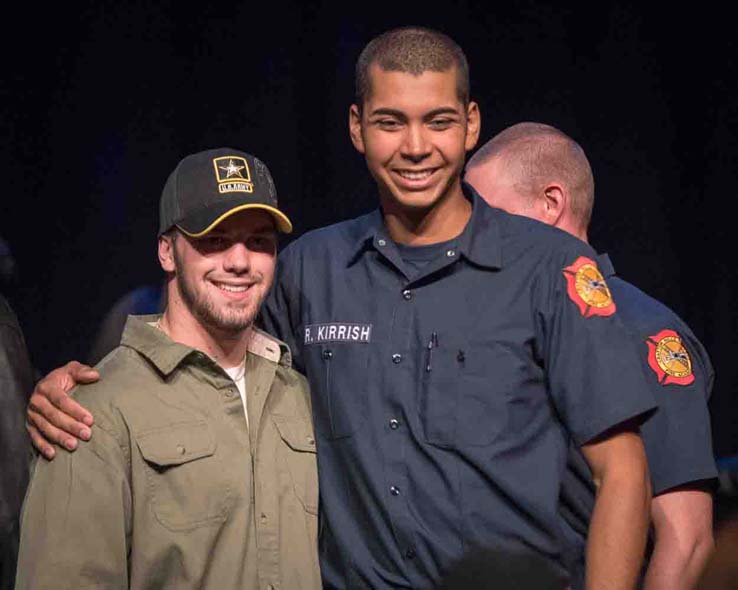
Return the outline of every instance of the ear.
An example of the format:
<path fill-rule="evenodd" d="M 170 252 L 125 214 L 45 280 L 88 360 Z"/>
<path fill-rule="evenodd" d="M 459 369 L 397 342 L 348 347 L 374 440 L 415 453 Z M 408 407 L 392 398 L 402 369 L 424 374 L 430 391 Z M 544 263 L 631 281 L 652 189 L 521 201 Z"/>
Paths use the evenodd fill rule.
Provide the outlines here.
<path fill-rule="evenodd" d="M 160 265 L 164 271 L 170 273 L 175 272 L 174 252 L 175 244 L 171 236 L 167 235 L 163 235 L 159 237 L 158 244 L 158 256 Z"/>
<path fill-rule="evenodd" d="M 568 203 L 568 196 L 564 188 L 558 184 L 549 184 L 544 188 L 543 195 L 543 214 L 545 218 L 545 222 L 553 226 L 557 226 L 562 219 Z"/>
<path fill-rule="evenodd" d="M 465 150 L 468 152 L 476 146 L 481 132 L 481 121 L 479 108 L 476 102 L 471 101 L 467 108 L 467 112 L 466 123 L 467 131 L 465 143 Z"/>
<path fill-rule="evenodd" d="M 351 140 L 356 150 L 362 154 L 365 154 L 365 149 L 362 131 L 361 112 L 357 104 L 352 104 L 349 113 L 349 128 Z"/>

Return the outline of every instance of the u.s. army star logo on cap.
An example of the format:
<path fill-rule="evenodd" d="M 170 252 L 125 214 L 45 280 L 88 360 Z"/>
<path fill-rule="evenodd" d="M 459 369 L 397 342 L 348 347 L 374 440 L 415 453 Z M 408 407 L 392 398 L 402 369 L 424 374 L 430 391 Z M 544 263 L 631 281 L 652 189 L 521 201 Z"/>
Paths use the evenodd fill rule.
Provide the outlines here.
<path fill-rule="evenodd" d="M 587 257 L 580 256 L 573 264 L 563 269 L 563 274 L 567 281 L 567 292 L 570 298 L 577 306 L 582 316 L 586 317 L 599 316 L 610 316 L 617 310 L 608 287 L 595 262 Z"/>
<path fill-rule="evenodd" d="M 249 193 L 253 193 L 253 185 L 248 164 L 245 158 L 238 156 L 224 156 L 222 157 L 214 158 L 213 161 L 219 193 L 244 192 Z"/>
<path fill-rule="evenodd" d="M 663 385 L 675 384 L 682 385 L 688 385 L 695 381 L 690 355 L 682 343 L 680 336 L 673 330 L 666 329 L 645 339 L 649 349 L 648 364 L 657 375 L 659 383 Z"/>

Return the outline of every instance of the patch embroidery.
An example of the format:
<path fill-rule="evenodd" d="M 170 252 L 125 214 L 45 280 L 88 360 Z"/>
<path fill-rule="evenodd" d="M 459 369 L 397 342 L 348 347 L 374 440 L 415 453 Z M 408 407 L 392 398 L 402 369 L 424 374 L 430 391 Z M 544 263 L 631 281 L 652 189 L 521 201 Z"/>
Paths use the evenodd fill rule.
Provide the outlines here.
<path fill-rule="evenodd" d="M 225 156 L 214 158 L 213 161 L 219 193 L 242 192 L 253 193 L 253 184 L 251 180 L 249 167 L 245 158 L 237 156 Z"/>
<path fill-rule="evenodd" d="M 567 281 L 567 292 L 569 297 L 578 307 L 582 316 L 586 317 L 599 316 L 609 316 L 616 312 L 616 306 L 604 278 L 598 269 L 594 261 L 581 255 L 574 263 L 563 270 L 563 274 Z"/>
<path fill-rule="evenodd" d="M 371 342 L 372 324 L 338 323 L 328 323 L 324 324 L 314 324 L 305 326 L 304 341 L 305 345 L 328 342 L 348 342 L 367 343 Z"/>
<path fill-rule="evenodd" d="M 646 339 L 649 350 L 648 361 L 649 365 L 657 375 L 659 383 L 664 386 L 669 384 L 688 385 L 694 382 L 695 378 L 693 373 L 690 355 L 682 343 L 680 336 L 673 330 L 666 329 Z"/>

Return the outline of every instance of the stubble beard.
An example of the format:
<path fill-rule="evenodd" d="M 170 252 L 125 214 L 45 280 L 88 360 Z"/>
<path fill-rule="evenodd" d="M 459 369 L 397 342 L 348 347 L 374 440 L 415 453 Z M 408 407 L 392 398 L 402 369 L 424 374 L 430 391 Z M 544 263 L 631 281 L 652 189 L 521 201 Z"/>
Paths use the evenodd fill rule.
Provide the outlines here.
<path fill-rule="evenodd" d="M 249 302 L 244 306 L 233 307 L 226 305 L 221 308 L 217 307 L 206 292 L 198 292 L 188 281 L 184 267 L 175 254 L 176 279 L 179 292 L 184 303 L 195 318 L 210 331 L 215 331 L 233 337 L 238 337 L 247 329 L 251 327 L 259 311 L 264 298 L 263 294 L 255 303 Z M 252 289 L 263 282 L 263 276 L 258 273 L 250 276 L 253 281 Z M 249 313 L 243 313 L 249 307 L 253 307 Z"/>

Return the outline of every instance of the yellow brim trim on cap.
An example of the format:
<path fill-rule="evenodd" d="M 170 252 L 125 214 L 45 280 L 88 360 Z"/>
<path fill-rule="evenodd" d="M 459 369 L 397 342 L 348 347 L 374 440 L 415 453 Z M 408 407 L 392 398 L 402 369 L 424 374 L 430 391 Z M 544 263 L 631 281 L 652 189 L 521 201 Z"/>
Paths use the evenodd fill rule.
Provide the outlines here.
<path fill-rule="evenodd" d="M 234 214 L 241 211 L 249 209 L 262 209 L 272 214 L 276 221 L 279 230 L 284 233 L 290 234 L 293 228 L 291 222 L 287 216 L 277 209 L 265 204 L 253 203 L 238 206 L 224 213 L 211 223 L 207 228 L 200 232 L 196 233 L 192 233 L 187 231 L 180 226 L 177 226 L 182 232 L 191 237 L 196 238 L 202 237 L 208 233 L 224 220 Z"/>

